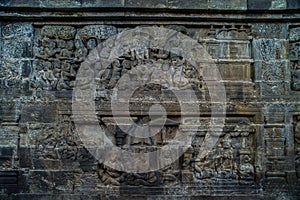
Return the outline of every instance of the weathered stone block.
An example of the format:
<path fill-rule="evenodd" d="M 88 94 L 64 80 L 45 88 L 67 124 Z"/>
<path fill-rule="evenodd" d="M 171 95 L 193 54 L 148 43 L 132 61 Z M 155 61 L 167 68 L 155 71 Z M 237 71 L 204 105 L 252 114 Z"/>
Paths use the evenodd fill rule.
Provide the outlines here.
<path fill-rule="evenodd" d="M 56 111 L 56 104 L 52 103 L 48 103 L 50 104 L 38 104 L 34 105 L 26 104 L 28 105 L 23 105 L 22 110 L 21 119 L 21 123 L 40 122 L 48 123 L 52 123 L 56 121 L 57 112 Z"/>
<path fill-rule="evenodd" d="M 300 42 L 293 42 L 295 43 L 291 43 L 289 49 L 290 47 L 289 51 L 290 53 L 289 57 L 290 55 L 290 60 L 292 61 L 296 61 L 300 60 Z"/>
<path fill-rule="evenodd" d="M 9 101 L 3 100 L 2 102 L 1 100 L 0 112 L 1 116 L 0 118 L 0 122 L 9 124 L 13 124 L 18 122 L 20 118 L 20 111 L 21 105 L 19 101 Z"/>
<path fill-rule="evenodd" d="M 248 0 L 248 9 L 251 10 L 266 10 L 270 9 L 273 0 Z"/>
<path fill-rule="evenodd" d="M 251 10 L 278 10 L 285 9 L 286 7 L 286 0 L 248 0 L 248 9 Z"/>
<path fill-rule="evenodd" d="M 246 10 L 247 8 L 247 0 L 225 0 L 221 1 L 217 0 L 209 0 L 208 3 L 208 8 L 212 9 L 229 10 Z"/>
<path fill-rule="evenodd" d="M 13 167 L 12 165 L 12 161 L 14 154 L 15 149 L 12 147 L 6 147 L 0 146 L 0 168 L 9 168 Z"/>
<path fill-rule="evenodd" d="M 0 70 L 2 72 L 2 76 L 3 78 L 14 79 L 19 79 L 21 74 L 22 66 L 21 68 L 21 63 L 22 61 L 14 59 L 2 59 L 0 62 L 2 66 L 2 68 Z M 6 85 L 4 84 L 6 83 L 2 82 L 3 85 Z"/>
<path fill-rule="evenodd" d="M 41 155 L 40 157 L 32 159 L 33 168 L 37 170 L 46 170 L 44 169 L 51 170 L 61 170 L 63 169 L 62 165 L 61 160 L 57 159 L 43 159 L 43 158 Z M 48 148 L 49 149 L 45 148 L 45 154 L 49 154 L 47 156 L 51 153 L 52 149 Z M 68 169 L 66 165 L 65 171 L 67 169 Z"/>
<path fill-rule="evenodd" d="M 242 63 L 238 62 L 240 63 L 221 63 L 217 64 L 222 78 L 223 80 L 244 81 L 252 81 L 252 74 L 254 69 L 252 69 L 252 67 L 250 63 Z"/>
<path fill-rule="evenodd" d="M 248 41 L 239 41 L 213 40 L 209 40 L 202 44 L 206 47 L 207 52 L 211 55 L 213 59 L 250 59 L 251 57 L 251 53 L 250 42 Z"/>
<path fill-rule="evenodd" d="M 289 38 L 290 42 L 292 42 L 300 40 L 300 27 L 295 27 L 297 28 L 291 28 L 289 31 Z"/>
<path fill-rule="evenodd" d="M 28 168 L 32 169 L 33 167 L 33 157 L 34 157 L 33 153 L 33 149 L 32 149 L 29 147 L 21 147 L 18 149 L 19 153 L 19 160 L 20 158 L 19 163 L 21 164 L 19 164 L 21 168 Z"/>
<path fill-rule="evenodd" d="M 27 77 L 25 78 L 29 77 L 30 74 L 31 76 L 32 68 L 32 61 L 30 60 L 23 60 L 25 61 L 21 61 L 21 67 L 22 73 L 22 77 Z"/>
<path fill-rule="evenodd" d="M 180 0 L 167 0 L 168 7 L 171 8 L 188 9 L 207 9 L 208 7 L 208 0 L 192 0 L 188 1 Z"/>
<path fill-rule="evenodd" d="M 82 174 L 75 174 L 78 176 L 78 180 L 76 180 L 74 190 L 76 192 L 81 192 L 92 191 L 90 190 L 95 191 L 97 187 L 97 183 L 99 183 L 99 175 L 96 173 L 84 173 Z"/>
<path fill-rule="evenodd" d="M 49 0 L 47 1 L 40 1 L 40 5 L 38 6 L 43 7 L 66 7 L 64 8 L 69 7 L 80 7 L 81 5 L 81 1 L 79 0 L 67 0 L 63 1 L 57 0 Z"/>
<path fill-rule="evenodd" d="M 3 45 L 3 57 L 6 58 L 31 58 L 33 54 L 32 55 L 33 48 L 32 48 L 33 46 L 31 42 L 27 42 L 15 40 L 4 40 Z"/>
<path fill-rule="evenodd" d="M 166 1 L 164 0 L 155 0 L 151 1 L 143 0 L 125 0 L 125 7 L 137 7 L 154 8 L 166 8 L 167 4 L 166 6 Z"/>
<path fill-rule="evenodd" d="M 4 0 L 0 2 L 0 5 L 3 6 L 9 6 L 10 5 L 12 0 Z"/>
<path fill-rule="evenodd" d="M 264 38 L 275 39 L 273 38 L 282 39 L 286 39 L 287 37 L 288 31 L 287 33 L 288 27 L 287 29 L 287 24 L 277 23 L 269 23 L 267 24 L 259 23 L 253 25 L 252 33 L 254 38 Z"/>
<path fill-rule="evenodd" d="M 29 0 L 31 1 L 25 0 L 11 0 L 10 6 L 11 4 L 11 6 L 20 7 L 39 7 L 40 5 L 40 1 L 38 0 Z"/>
<path fill-rule="evenodd" d="M 264 106 L 263 110 L 264 120 L 266 124 L 277 124 L 284 123 L 285 121 L 285 116 L 286 108 L 284 104 L 276 103 L 272 104 L 268 104 Z"/>
<path fill-rule="evenodd" d="M 59 171 L 61 172 L 55 171 L 39 171 L 31 170 L 29 173 L 30 192 L 35 193 L 50 193 L 65 192 L 69 192 L 69 193 L 73 191 L 73 184 L 74 176 L 72 172 L 64 171 Z"/>
<path fill-rule="evenodd" d="M 3 24 L 1 27 L 2 27 L 2 33 L 1 37 L 5 38 L 6 39 L 12 39 L 12 38 L 20 40 L 25 39 L 32 38 L 34 30 L 32 24 L 30 23 L 11 23 L 7 24 Z"/>
<path fill-rule="evenodd" d="M 300 7 L 300 2 L 297 0 L 286 0 L 287 2 L 287 8 L 290 9 L 299 9 Z"/>
<path fill-rule="evenodd" d="M 271 6 L 271 8 L 269 9 L 274 10 L 282 10 L 286 9 L 287 5 L 286 4 L 286 0 L 273 0 Z"/>
<path fill-rule="evenodd" d="M 229 100 L 238 99 L 244 99 L 256 97 L 255 96 L 254 83 L 240 82 L 236 81 L 238 82 L 224 82 L 226 93 L 226 98 L 231 99 Z"/>
<path fill-rule="evenodd" d="M 260 88 L 262 97 L 274 98 L 283 97 L 289 93 L 290 88 L 290 84 L 285 82 L 281 82 L 280 81 L 276 82 L 264 82 L 260 83 Z"/>
<path fill-rule="evenodd" d="M 82 7 L 124 7 L 124 0 L 82 0 Z"/>
<path fill-rule="evenodd" d="M 296 69 L 292 74 L 292 89 L 298 91 L 300 91 L 300 69 Z"/>
<path fill-rule="evenodd" d="M 288 59 L 288 45 L 289 45 L 287 40 L 264 39 L 260 39 L 256 40 L 257 39 L 253 40 L 253 49 L 255 49 L 253 52 L 254 60 L 261 60 L 268 61 L 272 61 L 276 59 Z"/>
<path fill-rule="evenodd" d="M 259 61 L 255 62 L 254 66 L 255 68 L 255 80 L 258 81 L 265 81 L 269 82 L 276 81 L 283 81 L 290 82 L 291 80 L 290 68 L 289 63 L 288 61 L 281 61 L 275 60 L 273 61 L 267 61 L 269 62 Z"/>
<path fill-rule="evenodd" d="M 16 147 L 18 144 L 19 131 L 19 127 L 15 126 L 5 126 L 3 123 L 2 126 L 0 128 L 0 133 L 1 131 L 0 138 L 0 145 L 7 146 Z"/>

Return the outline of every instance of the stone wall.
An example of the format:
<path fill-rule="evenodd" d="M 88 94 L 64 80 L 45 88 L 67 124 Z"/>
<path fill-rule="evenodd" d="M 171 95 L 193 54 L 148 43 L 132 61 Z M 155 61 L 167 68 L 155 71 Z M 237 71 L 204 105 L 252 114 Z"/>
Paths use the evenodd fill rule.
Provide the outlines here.
<path fill-rule="evenodd" d="M 0 199 L 187 199 L 218 198 L 223 199 L 298 199 L 300 191 L 300 29 L 299 0 L 192 0 L 188 1 L 174 0 L 110 0 L 23 1 L 5 0 L 0 2 L 0 114 Z M 111 168 L 95 158 L 85 145 L 77 130 L 72 109 L 72 98 L 77 76 L 89 54 L 96 57 L 92 51 L 113 36 L 139 26 L 162 27 L 177 31 L 197 41 L 208 53 L 220 72 L 226 92 L 226 113 L 225 124 L 216 143 L 206 155 L 201 157 L 201 146 L 206 137 L 212 111 L 212 104 L 219 104 L 210 99 L 207 83 L 200 72 L 179 56 L 169 52 L 152 49 L 128 49 L 127 54 L 114 59 L 107 69 L 100 71 L 96 79 L 95 108 L 99 125 L 105 126 L 107 135 L 115 145 L 127 151 L 144 152 L 153 151 L 167 144 L 170 139 L 174 138 L 178 130 L 188 133 L 190 129 L 197 129 L 190 146 L 175 162 L 161 169 L 146 173 L 127 173 Z M 145 86 L 133 94 L 130 105 L 131 117 L 137 123 L 144 123 L 149 121 L 147 112 L 164 91 L 169 101 L 164 103 L 168 116 L 167 122 L 156 136 L 146 139 L 138 139 L 129 136 L 117 126 L 111 108 L 113 89 L 124 74 L 141 65 L 149 66 L 152 61 L 168 68 L 162 73 L 174 75 L 177 68 L 182 69 L 181 74 L 190 81 L 199 101 L 200 119 L 195 121 L 193 113 L 185 122 L 186 131 L 179 126 L 182 116 L 179 103 L 172 93 L 162 87 Z M 169 81 L 179 89 L 183 90 L 184 86 L 173 78 Z M 151 91 L 149 96 L 143 91 Z"/>

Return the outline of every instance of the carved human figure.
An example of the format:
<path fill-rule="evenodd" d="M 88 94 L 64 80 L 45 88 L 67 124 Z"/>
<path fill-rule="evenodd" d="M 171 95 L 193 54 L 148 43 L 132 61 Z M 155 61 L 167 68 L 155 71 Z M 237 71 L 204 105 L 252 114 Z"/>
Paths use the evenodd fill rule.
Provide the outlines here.
<path fill-rule="evenodd" d="M 223 149 L 224 153 L 223 151 L 222 163 L 223 169 L 226 171 L 233 170 L 233 149 L 231 143 L 232 141 L 230 137 L 226 137 L 226 135 L 223 141 Z"/>
<path fill-rule="evenodd" d="M 58 56 L 58 53 L 57 56 L 56 54 L 57 58 L 62 59 L 71 59 L 73 52 L 74 42 L 72 40 L 65 42 L 65 43 L 64 47 L 62 47 L 60 52 Z"/>
<path fill-rule="evenodd" d="M 149 121 L 150 121 L 149 117 L 139 117 L 136 123 L 135 123 L 129 128 L 128 132 L 129 132 L 133 135 L 139 136 L 140 132 L 141 131 L 146 129 L 146 130 L 149 135 L 149 137 L 147 138 L 141 138 L 132 136 L 128 135 L 128 138 L 127 145 L 154 145 L 154 140 L 150 135 L 151 131 L 150 133 Z"/>
<path fill-rule="evenodd" d="M 76 62 L 80 62 L 85 61 L 83 60 L 87 57 L 88 51 L 86 47 L 85 47 L 81 39 L 80 38 L 76 38 L 75 41 L 75 45 L 76 49 L 74 55 L 75 53 L 75 57 L 74 61 Z"/>
<path fill-rule="evenodd" d="M 87 49 L 89 50 L 93 50 L 97 45 L 97 40 L 94 38 L 92 38 L 88 40 L 87 43 Z"/>
<path fill-rule="evenodd" d="M 251 165 L 251 160 L 250 156 L 246 155 L 242 157 L 244 158 L 243 159 L 241 165 L 240 163 L 239 174 L 241 179 L 249 179 L 253 178 L 254 170 L 254 168 L 252 164 Z"/>
<path fill-rule="evenodd" d="M 47 59 L 54 56 L 56 54 L 60 52 L 60 48 L 56 48 L 56 43 L 55 41 L 50 39 L 46 37 L 42 39 L 42 48 L 40 50 L 38 55 L 36 56 L 43 59 Z"/>

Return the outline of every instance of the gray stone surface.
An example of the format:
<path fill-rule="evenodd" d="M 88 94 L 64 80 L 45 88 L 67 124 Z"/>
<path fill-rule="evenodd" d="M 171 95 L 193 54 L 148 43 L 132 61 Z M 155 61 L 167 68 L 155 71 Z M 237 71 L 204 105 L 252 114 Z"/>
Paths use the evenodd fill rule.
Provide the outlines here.
<path fill-rule="evenodd" d="M 31 1 L 2 0 L 0 15 L 0 191 L 0 199 L 216 199 L 299 199 L 300 185 L 300 35 L 299 15 L 295 11 L 300 8 L 297 0 L 239 0 L 229 1 L 205 0 L 193 1 L 171 0 L 103 0 Z M 122 57 L 114 58 L 114 62 L 105 70 L 98 59 L 109 58 L 107 52 L 92 51 L 117 33 L 145 24 L 170 28 L 195 39 L 209 54 L 220 72 L 226 91 L 226 114 L 225 125 L 216 145 L 204 157 L 200 156 L 202 143 L 206 136 L 211 114 L 212 105 L 221 106 L 218 101 L 211 102 L 210 93 L 202 74 L 187 62 L 174 54 L 154 49 L 130 49 Z M 96 81 L 95 108 L 99 122 L 106 130 L 106 134 L 113 144 L 127 151 L 145 152 L 156 150 L 167 144 L 179 130 L 187 134 L 193 129 L 198 128 L 190 146 L 175 162 L 161 169 L 147 173 L 128 173 L 116 170 L 97 160 L 87 148 L 79 136 L 72 109 L 72 94 L 80 67 L 85 78 L 93 70 L 98 72 Z M 201 120 L 195 120 L 195 110 L 191 110 L 183 128 L 178 125 L 181 119 L 181 107 L 172 91 L 154 85 L 144 86 L 135 91 L 129 105 L 133 121 L 144 125 L 148 123 L 148 110 L 154 102 L 164 98 L 170 100 L 162 104 L 168 114 L 168 121 L 155 136 L 143 139 L 130 136 L 117 126 L 111 108 L 111 99 L 115 98 L 112 90 L 123 75 L 133 69 L 140 69 L 141 65 L 149 67 L 154 61 L 163 67 L 160 75 L 176 87 L 186 102 L 190 100 L 189 92 L 179 90 L 185 88 L 184 81 L 176 79 L 176 72 L 190 81 L 199 101 L 197 105 L 201 112 Z M 151 158 L 152 165 L 158 166 L 160 155 L 156 154 Z M 91 68 L 82 64 L 87 56 L 93 64 Z M 169 155 L 178 155 L 181 150 L 173 150 Z M 86 87 L 84 77 L 79 87 Z M 120 92 L 131 85 L 121 85 Z M 132 163 L 142 167 L 150 160 L 143 163 Z M 81 119 L 86 120 L 89 116 L 83 113 Z M 125 108 L 117 107 L 120 112 L 125 113 Z M 107 153 L 111 147 L 103 146 Z M 131 159 L 121 158 L 125 163 Z M 90 142 L 95 142 L 96 138 L 92 138 Z M 144 71 L 140 70 L 141 78 Z M 96 125 L 90 124 L 91 129 Z"/>

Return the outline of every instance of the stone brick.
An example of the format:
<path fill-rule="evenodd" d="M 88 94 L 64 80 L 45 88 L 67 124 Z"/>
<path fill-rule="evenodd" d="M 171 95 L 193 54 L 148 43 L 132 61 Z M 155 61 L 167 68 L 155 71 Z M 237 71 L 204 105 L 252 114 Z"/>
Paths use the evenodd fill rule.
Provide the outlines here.
<path fill-rule="evenodd" d="M 122 0 L 82 0 L 82 7 L 124 7 L 124 1 Z"/>
<path fill-rule="evenodd" d="M 23 105 L 21 117 L 21 119 L 20 119 L 22 123 L 35 122 L 51 123 L 55 122 L 57 113 L 56 110 L 56 104 L 52 104 L 54 103 L 50 104 L 42 104 L 36 105 L 38 104 L 33 105 L 27 104 L 28 105 Z"/>
<path fill-rule="evenodd" d="M 10 5 L 12 0 L 4 0 L 0 2 L 0 5 L 3 6 L 9 6 Z"/>
<path fill-rule="evenodd" d="M 172 8 L 187 9 L 203 9 L 203 10 L 208 8 L 208 0 L 192 0 L 188 1 L 180 0 L 167 0 L 168 7 Z"/>
<path fill-rule="evenodd" d="M 221 64 L 217 64 L 221 75 L 223 80 L 244 81 L 251 81 L 252 79 L 252 74 L 253 70 L 251 64 L 249 63 L 219 63 Z"/>
<path fill-rule="evenodd" d="M 259 61 L 255 62 L 254 66 L 255 66 L 256 77 L 255 78 L 256 81 L 270 81 L 268 82 L 277 81 L 283 81 L 290 82 L 291 80 L 290 67 L 288 62 L 286 61 L 281 61 L 276 60 L 272 61 L 267 61 L 269 62 Z"/>
<path fill-rule="evenodd" d="M 2 24 L 2 37 L 8 39 L 12 39 L 12 38 L 20 40 L 22 40 L 22 38 L 26 39 L 27 38 L 32 38 L 33 36 L 33 28 L 32 24 L 28 23 L 9 23 L 5 24 Z"/>
<path fill-rule="evenodd" d="M 300 42 L 294 42 L 296 43 L 291 43 L 289 47 L 290 56 L 290 60 L 293 61 L 298 61 L 300 58 Z"/>
<path fill-rule="evenodd" d="M 39 192 L 48 193 L 58 193 L 62 192 L 63 193 L 67 192 L 71 193 L 73 190 L 73 185 L 74 183 L 72 181 L 73 177 L 73 173 L 71 172 L 63 171 L 59 172 L 55 171 L 31 171 L 29 174 L 30 191 L 33 193 L 41 193 Z"/>
<path fill-rule="evenodd" d="M 287 39 L 287 29 L 288 29 L 286 24 L 279 23 L 275 23 L 271 24 L 270 23 L 266 24 L 259 23 L 261 24 L 255 24 L 252 30 L 254 39 L 255 38 L 267 38 L 272 39 L 276 38 L 281 39 Z"/>
<path fill-rule="evenodd" d="M 29 147 L 20 147 L 19 149 L 20 167 L 23 168 L 28 168 L 32 169 L 33 167 L 32 163 L 34 161 L 32 160 L 34 155 L 33 154 L 33 149 L 32 149 Z"/>
<path fill-rule="evenodd" d="M 269 9 L 276 10 L 282 10 L 286 9 L 287 5 L 286 4 L 286 0 L 273 0 L 271 6 L 271 8 Z"/>
<path fill-rule="evenodd" d="M 286 9 L 286 0 L 260 0 L 248 0 L 248 9 L 251 10 L 281 10 Z"/>
<path fill-rule="evenodd" d="M 273 82 L 262 82 L 261 85 L 261 94 L 263 97 L 274 98 L 285 97 L 289 92 L 290 84 L 285 82 L 275 81 Z"/>
<path fill-rule="evenodd" d="M 32 53 L 33 47 L 31 42 L 26 42 L 15 40 L 4 40 L 3 45 L 3 57 L 7 59 L 8 58 L 30 58 L 32 57 Z"/>
<path fill-rule="evenodd" d="M 297 28 L 291 28 L 289 32 L 289 40 L 292 42 L 300 40 L 300 27 L 295 27 Z"/>
<path fill-rule="evenodd" d="M 28 78 L 32 71 L 32 61 L 30 60 L 23 60 L 25 61 L 21 61 L 20 66 L 21 64 L 22 73 L 22 77 L 26 77 Z"/>
<path fill-rule="evenodd" d="M 214 41 L 208 41 L 202 45 L 205 45 L 207 52 L 211 55 L 213 59 L 250 59 L 251 57 L 250 42 L 248 41 L 227 41 L 221 40 L 223 41 L 218 41 L 212 40 Z"/>
<path fill-rule="evenodd" d="M 263 39 L 259 39 L 257 40 L 253 40 L 253 48 L 256 50 L 252 53 L 255 55 L 253 55 L 255 60 L 273 61 L 276 59 L 288 59 L 288 42 L 285 40 L 264 39 Z"/>
<path fill-rule="evenodd" d="M 2 103 L 3 103 L 0 107 L 1 108 L 0 112 L 1 114 L 1 118 L 0 118 L 2 123 L 10 123 L 12 124 L 17 123 L 20 118 L 20 110 L 21 106 L 19 101 L 7 101 L 3 100 Z"/>
<path fill-rule="evenodd" d="M 25 0 L 11 0 L 10 6 L 21 7 L 39 7 L 41 5 L 39 0 L 29 0 L 31 1 Z"/>
<path fill-rule="evenodd" d="M 64 8 L 71 7 L 80 7 L 81 5 L 81 1 L 79 0 L 67 0 L 63 1 L 55 0 L 49 0 L 47 1 L 40 1 L 40 2 L 39 6 L 42 7 L 66 7 Z"/>
<path fill-rule="evenodd" d="M 226 0 L 222 1 L 214 0 L 210 0 L 208 6 L 211 9 L 229 10 L 246 10 L 247 8 L 247 0 Z"/>
<path fill-rule="evenodd" d="M 19 130 L 20 129 L 16 126 L 3 126 L 6 124 L 2 123 L 2 127 L 0 129 L 1 132 L 0 137 L 0 145 L 11 147 L 16 147 L 18 145 L 18 141 L 19 135 L 18 136 Z"/>
<path fill-rule="evenodd" d="M 151 1 L 143 0 L 125 0 L 125 7 L 137 7 L 154 8 L 166 8 L 167 4 L 166 6 L 166 0 L 155 0 Z"/>
<path fill-rule="evenodd" d="M 300 7 L 300 2 L 297 0 L 287 0 L 287 8 L 290 9 L 299 9 Z"/>
<path fill-rule="evenodd" d="M 6 147 L 0 146 L 0 167 L 9 168 L 13 167 L 12 166 L 12 161 L 14 154 L 14 148 L 12 147 Z"/>
<path fill-rule="evenodd" d="M 272 1 L 274 0 L 248 0 L 248 9 L 251 10 L 267 10 L 271 8 L 272 4 Z"/>

